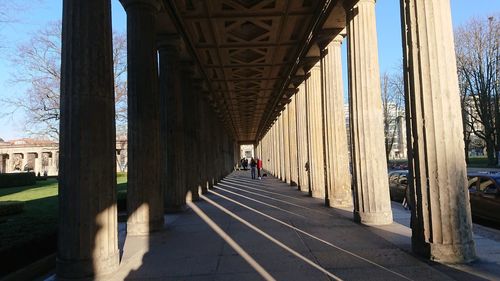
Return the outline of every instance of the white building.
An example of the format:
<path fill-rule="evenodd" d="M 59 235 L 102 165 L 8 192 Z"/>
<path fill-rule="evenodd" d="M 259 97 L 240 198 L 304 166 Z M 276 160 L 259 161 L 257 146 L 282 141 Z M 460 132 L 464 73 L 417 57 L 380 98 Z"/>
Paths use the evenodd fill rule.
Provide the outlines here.
<path fill-rule="evenodd" d="M 58 175 L 59 165 L 59 144 L 55 141 L 31 139 L 27 138 L 9 141 L 5 141 L 0 138 L 0 173 L 10 173 L 17 172 L 32 171 L 36 174 L 53 176 Z M 116 161 L 117 172 L 126 172 L 128 160 L 127 153 L 127 139 L 117 139 L 116 144 Z"/>

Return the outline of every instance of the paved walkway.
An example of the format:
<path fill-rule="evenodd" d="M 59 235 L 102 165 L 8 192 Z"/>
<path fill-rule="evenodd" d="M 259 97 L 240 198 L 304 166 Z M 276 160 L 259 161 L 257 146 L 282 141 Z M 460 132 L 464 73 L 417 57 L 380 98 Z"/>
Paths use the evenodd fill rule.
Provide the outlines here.
<path fill-rule="evenodd" d="M 353 223 L 351 211 L 326 208 L 322 205 L 322 200 L 313 199 L 272 177 L 261 180 L 251 180 L 249 171 L 239 171 L 233 173 L 219 184 L 198 202 L 189 204 L 191 208 L 179 215 L 167 215 L 166 230 L 147 237 L 126 238 L 120 270 L 110 280 L 229 280 L 233 281 L 254 280 L 453 280 L 484 280 L 500 278 L 489 266 L 500 269 L 499 264 L 492 261 L 485 268 L 475 265 L 462 268 L 440 265 L 419 259 L 408 252 L 410 231 L 406 226 L 397 223 L 379 228 L 367 227 Z M 396 221 L 404 220 L 405 210 L 395 211 Z"/>

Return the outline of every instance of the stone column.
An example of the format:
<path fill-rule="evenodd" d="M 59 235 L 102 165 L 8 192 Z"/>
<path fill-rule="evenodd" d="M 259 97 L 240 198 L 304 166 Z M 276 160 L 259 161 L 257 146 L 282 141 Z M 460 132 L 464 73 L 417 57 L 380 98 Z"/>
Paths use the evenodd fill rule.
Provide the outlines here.
<path fill-rule="evenodd" d="M 58 237 L 56 278 L 77 280 L 96 279 L 118 269 L 119 256 L 117 232 L 116 183 L 115 150 L 115 122 L 112 50 L 111 1 L 93 0 L 65 0 L 63 4 L 60 115 L 60 153 Z"/>
<path fill-rule="evenodd" d="M 277 119 L 274 127 L 275 147 L 275 173 L 277 177 L 281 179 L 281 173 L 280 175 L 281 169 L 280 171 L 281 160 L 281 156 L 280 154 L 281 150 L 280 146 L 279 127 L 279 119 Z"/>
<path fill-rule="evenodd" d="M 174 212 L 181 211 L 185 205 L 184 184 L 182 176 L 184 170 L 181 165 L 183 156 L 181 148 L 183 144 L 183 139 L 180 135 L 183 126 L 182 109 L 180 105 L 182 94 L 180 86 L 178 54 L 177 49 L 178 39 L 167 36 L 159 36 L 157 41 L 159 57 L 159 78 L 160 90 L 161 142 L 162 168 L 161 179 L 162 189 L 164 193 L 164 210 L 167 212 Z"/>
<path fill-rule="evenodd" d="M 290 184 L 293 186 L 298 184 L 298 160 L 297 149 L 298 151 L 297 142 L 297 133 L 296 102 L 296 96 L 295 95 L 291 97 L 291 101 L 288 106 L 288 126 L 289 130 L 288 131 L 289 146 L 290 164 Z"/>
<path fill-rule="evenodd" d="M 344 107 L 344 96 L 342 74 L 342 68 L 341 45 L 344 35 L 336 36 L 326 49 L 326 54 L 323 59 L 324 95 L 324 106 L 325 136 L 326 141 L 325 145 L 327 165 L 326 174 L 328 193 L 328 201 L 330 206 L 335 207 L 351 207 L 353 202 L 352 198 L 351 183 L 351 177 L 349 169 L 349 159 Z"/>
<path fill-rule="evenodd" d="M 199 198 L 197 189 L 198 185 L 197 177 L 200 175 L 197 170 L 196 153 L 197 155 L 196 142 L 196 131 L 197 101 L 197 96 L 195 96 L 195 88 L 193 76 L 193 64 L 189 60 L 182 63 L 180 71 L 182 95 L 182 100 L 184 124 L 183 128 L 184 138 L 184 156 L 182 169 L 184 170 L 184 174 L 187 191 L 191 191 L 191 200 L 196 202 Z"/>
<path fill-rule="evenodd" d="M 270 171 L 274 176 L 275 174 L 275 145 L 276 143 L 274 133 L 275 125 L 272 125 L 271 129 L 270 130 L 270 153 L 271 157 L 270 166 Z"/>
<path fill-rule="evenodd" d="M 206 166 L 208 181 L 208 189 L 212 189 L 215 181 L 214 165 L 215 163 L 215 149 L 214 138 L 213 136 L 214 132 L 212 128 L 213 126 L 212 120 L 213 116 L 213 109 L 208 103 L 205 108 L 206 112 L 206 119 L 207 135 L 211 136 L 207 138 L 207 163 L 210 163 Z"/>
<path fill-rule="evenodd" d="M 280 116 L 278 120 L 277 135 L 278 133 L 279 143 L 279 160 L 280 160 L 279 164 L 279 168 L 280 178 L 282 181 L 286 181 L 285 153 L 284 138 L 284 128 L 283 130 L 284 124 L 284 119 L 283 121 L 284 115 L 284 111 L 282 111 Z"/>
<path fill-rule="evenodd" d="M 42 163 L 42 153 L 44 153 L 40 150 L 36 152 L 37 156 L 35 160 L 35 165 L 34 170 L 36 175 L 38 175 L 39 172 L 41 176 L 43 176 Z M 1 154 L 0 156 L 0 166 L 1 164 Z M 1 165 L 0 167 L 0 173 L 1 171 Z"/>
<path fill-rule="evenodd" d="M 346 11 L 347 18 L 348 50 L 350 124 L 351 128 L 354 190 L 354 216 L 355 220 L 368 225 L 380 225 L 392 223 L 392 213 L 389 195 L 387 165 L 385 155 L 384 133 L 377 45 L 375 11 L 375 0 L 360 0 L 354 6 Z"/>
<path fill-rule="evenodd" d="M 150 232 L 162 229 L 164 222 L 163 197 L 165 192 L 161 189 L 160 172 L 161 163 L 160 150 L 160 98 L 158 84 L 156 36 L 154 32 L 156 25 L 156 14 L 160 7 L 159 1 L 147 0 L 120 0 L 127 13 L 128 87 L 128 155 L 129 159 L 128 172 L 127 206 L 128 212 L 127 231 L 128 235 L 146 235 Z"/>
<path fill-rule="evenodd" d="M 321 77 L 321 68 L 319 62 L 310 70 L 311 76 L 306 80 L 307 120 L 309 155 L 310 183 L 311 195 L 316 198 L 325 198 L 325 181 L 324 177 L 325 173 L 324 164 L 322 112 L 322 105 L 321 100 L 322 96 Z"/>
<path fill-rule="evenodd" d="M 464 150 L 462 135 L 461 110 L 454 47 L 453 31 L 449 1 L 427 1 L 405 0 L 401 2 L 403 13 L 404 64 L 406 83 L 407 108 L 406 113 L 408 140 L 408 154 L 410 166 L 410 174 L 409 181 L 413 203 L 412 218 L 412 242 L 413 250 L 434 260 L 447 263 L 468 262 L 475 258 L 475 249 L 473 240 Z"/>
<path fill-rule="evenodd" d="M 214 148 L 215 152 L 214 163 L 214 183 L 218 183 L 220 181 L 221 177 L 221 157 L 222 153 L 221 144 L 221 136 L 222 132 L 217 117 L 214 116 L 213 121 L 212 128 L 214 133 L 213 138 L 214 136 Z"/>
<path fill-rule="evenodd" d="M 208 190 L 208 182 L 209 176 L 207 168 L 210 163 L 209 156 L 208 158 L 209 152 L 208 141 L 210 137 L 210 133 L 208 132 L 207 119 L 207 114 L 205 102 L 204 100 L 200 100 L 199 105 L 198 103 L 199 109 L 199 116 L 198 120 L 199 138 L 200 138 L 198 142 L 200 153 L 198 156 L 200 163 L 200 181 L 201 193 L 206 194 Z"/>
<path fill-rule="evenodd" d="M 271 128 L 272 134 L 272 143 L 271 141 L 272 149 L 272 161 L 271 159 L 273 169 L 272 170 L 273 175 L 276 177 L 277 177 L 277 172 L 276 170 L 278 166 L 276 162 L 277 162 L 277 146 L 276 129 L 277 123 L 275 120 L 275 122 L 272 126 L 272 130 Z"/>
<path fill-rule="evenodd" d="M 185 143 L 185 135 L 184 137 L 185 123 L 183 101 L 182 81 L 179 62 L 176 54 L 172 54 L 170 62 L 171 70 L 169 77 L 171 79 L 172 89 L 167 94 L 167 124 L 168 128 L 167 159 L 167 188 L 165 191 L 165 212 L 179 212 L 184 210 L 186 202 L 185 203 L 186 186 L 184 165 L 185 161 L 184 149 Z"/>
<path fill-rule="evenodd" d="M 209 189 L 213 188 L 213 186 L 215 182 L 215 170 L 214 166 L 215 162 L 215 144 L 213 134 L 214 133 L 213 126 L 213 117 L 214 113 L 213 108 L 207 105 L 207 113 L 208 111 L 207 120 L 207 129 L 209 132 L 210 136 L 207 140 L 208 144 L 208 157 L 210 165 L 207 165 L 207 173 L 209 177 L 208 180 L 208 187 Z"/>
<path fill-rule="evenodd" d="M 288 104 L 282 114 L 282 122 L 283 128 L 282 133 L 283 137 L 284 157 L 284 176 L 286 183 L 291 184 L 290 171 L 290 161 L 291 163 L 290 155 L 290 151 L 289 130 L 289 107 Z"/>
<path fill-rule="evenodd" d="M 306 167 L 308 164 L 308 150 L 307 127 L 306 100 L 305 83 L 299 84 L 299 92 L 295 95 L 296 101 L 296 122 L 297 120 L 296 128 L 297 136 L 298 170 L 298 186 L 301 191 L 305 192 L 309 192 L 309 181 L 308 172 Z"/>

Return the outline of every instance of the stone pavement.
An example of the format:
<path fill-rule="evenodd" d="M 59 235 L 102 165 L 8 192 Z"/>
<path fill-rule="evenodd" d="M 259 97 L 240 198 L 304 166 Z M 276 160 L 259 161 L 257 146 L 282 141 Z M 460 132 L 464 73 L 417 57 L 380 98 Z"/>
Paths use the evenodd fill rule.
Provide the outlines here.
<path fill-rule="evenodd" d="M 446 266 L 423 260 L 409 253 L 411 231 L 404 225 L 409 213 L 394 204 L 396 223 L 382 227 L 367 227 L 353 222 L 351 211 L 323 207 L 323 200 L 312 198 L 275 178 L 269 177 L 259 180 L 250 180 L 250 171 L 236 171 L 226 178 L 198 202 L 192 203 L 186 212 L 176 215 L 167 215 L 166 229 L 147 237 L 126 237 L 119 271 L 107 280 L 284 280 L 457 280 L 491 280 L 500 278 L 498 259 L 482 260 L 478 263 L 465 266 Z M 484 252 L 480 239 L 488 240 L 487 245 L 497 258 L 500 250 L 499 243 L 485 238 L 476 237 L 479 250 Z"/>

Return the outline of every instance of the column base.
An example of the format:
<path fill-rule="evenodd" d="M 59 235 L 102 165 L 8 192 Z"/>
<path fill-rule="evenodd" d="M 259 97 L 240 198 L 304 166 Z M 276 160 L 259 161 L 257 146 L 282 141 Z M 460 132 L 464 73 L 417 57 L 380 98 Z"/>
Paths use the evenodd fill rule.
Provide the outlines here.
<path fill-rule="evenodd" d="M 152 232 L 158 231 L 163 229 L 164 225 L 164 220 L 162 219 L 158 220 L 144 223 L 132 223 L 128 222 L 127 225 L 127 235 L 136 236 L 148 235 Z"/>
<path fill-rule="evenodd" d="M 187 208 L 186 205 L 177 205 L 175 206 L 167 206 L 164 208 L 164 212 L 167 214 L 171 214 L 184 212 Z"/>
<path fill-rule="evenodd" d="M 201 194 L 203 194 L 203 195 L 208 193 L 208 189 L 210 188 L 208 182 L 209 181 L 202 183 L 199 187 L 200 191 L 201 189 Z"/>
<path fill-rule="evenodd" d="M 186 194 L 186 202 L 195 202 L 200 201 L 200 197 L 199 194 L 201 191 L 202 190 L 197 188 L 196 190 L 189 190 Z"/>
<path fill-rule="evenodd" d="M 392 223 L 393 222 L 393 218 L 392 211 L 380 212 L 374 213 L 360 212 L 356 210 L 355 209 L 353 213 L 354 217 L 354 221 L 355 221 L 362 224 L 370 226 L 371 225 L 387 225 Z"/>
<path fill-rule="evenodd" d="M 106 276 L 116 271 L 119 266 L 119 251 L 105 258 L 95 260 L 91 259 L 67 260 L 57 258 L 56 263 L 56 272 L 57 280 L 78 280 L 82 281 L 87 280 L 107 280 Z"/>
<path fill-rule="evenodd" d="M 430 259 L 442 263 L 447 263 L 451 264 L 462 263 L 469 263 L 473 261 L 477 258 L 475 252 L 475 246 L 474 241 L 467 241 L 469 242 L 458 244 L 444 244 L 430 243 Z"/>
<path fill-rule="evenodd" d="M 344 199 L 342 199 L 330 198 L 328 202 L 330 207 L 335 208 L 348 208 L 353 207 L 353 203 L 352 200 Z"/>
<path fill-rule="evenodd" d="M 322 199 L 326 197 L 325 196 L 323 193 L 316 191 L 312 191 L 311 193 L 311 197 L 316 198 Z"/>

